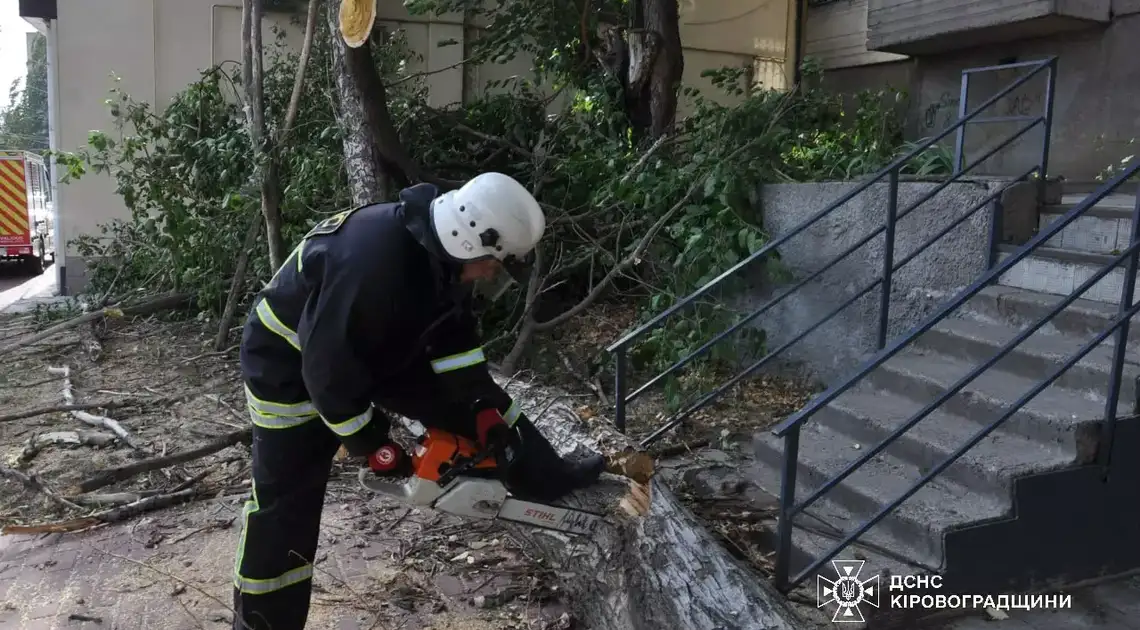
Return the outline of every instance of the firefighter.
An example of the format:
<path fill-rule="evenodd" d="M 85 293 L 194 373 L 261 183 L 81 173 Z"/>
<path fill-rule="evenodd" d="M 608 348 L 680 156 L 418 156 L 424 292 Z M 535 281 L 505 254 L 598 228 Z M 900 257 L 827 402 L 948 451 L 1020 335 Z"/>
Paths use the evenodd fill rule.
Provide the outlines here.
<path fill-rule="evenodd" d="M 340 445 L 379 475 L 398 477 L 410 474 L 410 457 L 389 436 L 390 412 L 476 440 L 486 432 L 475 429 L 476 400 L 498 407 L 506 424 L 499 428 L 518 454 L 506 473 L 511 492 L 537 500 L 550 500 L 596 481 L 604 466 L 599 454 L 577 461 L 562 459 L 489 374 L 471 309 L 472 281 L 492 279 L 504 270 L 516 279 L 524 275 L 546 226 L 538 201 L 519 183 L 506 175 L 485 172 L 456 190 L 442 194 L 428 183 L 402 190 L 398 202 L 367 205 L 329 217 L 311 229 L 258 296 L 243 331 L 240 360 L 253 430 L 252 495 L 244 508 L 234 576 L 235 630 L 301 630 L 306 623 L 323 500 L 331 462 Z"/>

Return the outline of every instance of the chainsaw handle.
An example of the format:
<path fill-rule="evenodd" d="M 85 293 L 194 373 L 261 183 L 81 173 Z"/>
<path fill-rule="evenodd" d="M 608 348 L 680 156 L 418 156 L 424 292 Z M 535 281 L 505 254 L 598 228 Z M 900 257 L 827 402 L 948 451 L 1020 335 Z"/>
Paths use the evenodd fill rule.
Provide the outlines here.
<path fill-rule="evenodd" d="M 489 407 L 476 412 L 475 421 L 476 435 L 479 445 L 483 447 L 498 446 L 500 442 L 504 442 L 510 429 L 502 415 L 496 407 Z"/>

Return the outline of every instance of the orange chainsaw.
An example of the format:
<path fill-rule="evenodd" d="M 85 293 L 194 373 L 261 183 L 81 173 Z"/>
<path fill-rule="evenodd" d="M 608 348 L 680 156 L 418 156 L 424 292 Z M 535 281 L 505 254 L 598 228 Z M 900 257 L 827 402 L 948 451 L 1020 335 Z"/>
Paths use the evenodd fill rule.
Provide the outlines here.
<path fill-rule="evenodd" d="M 484 446 L 472 440 L 439 429 L 429 428 L 419 438 L 411 454 L 413 474 L 408 478 L 397 482 L 378 477 L 366 466 L 357 473 L 361 485 L 374 492 L 396 498 L 407 503 L 463 517 L 485 520 L 496 519 L 553 530 L 574 535 L 589 535 L 595 532 L 604 519 L 603 515 L 583 510 L 528 501 L 511 496 L 501 478 L 503 469 L 498 457 L 505 447 L 494 443 Z M 480 426 L 505 424 L 496 408 L 479 411 L 477 422 Z"/>

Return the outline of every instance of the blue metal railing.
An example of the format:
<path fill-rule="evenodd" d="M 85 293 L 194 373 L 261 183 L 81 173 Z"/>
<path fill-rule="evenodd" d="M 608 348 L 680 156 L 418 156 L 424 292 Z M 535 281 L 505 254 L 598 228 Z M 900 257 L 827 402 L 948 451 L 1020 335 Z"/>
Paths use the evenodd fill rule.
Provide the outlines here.
<path fill-rule="evenodd" d="M 882 276 L 863 288 L 821 319 L 723 384 L 680 410 L 640 442 L 642 447 L 652 443 L 739 382 L 769 363 L 790 347 L 827 322 L 856 300 L 876 288 L 881 288 L 878 334 L 878 349 L 886 345 L 891 281 L 894 272 L 981 208 L 992 204 L 1007 188 L 1036 174 L 1042 185 L 1046 177 L 1052 115 L 1053 89 L 1056 67 L 1056 56 L 1038 61 L 970 69 L 962 73 L 962 95 L 968 95 L 967 84 L 971 75 L 983 71 L 1022 68 L 1030 69 L 971 111 L 966 112 L 965 97 L 960 104 L 960 117 L 954 124 L 922 143 L 783 235 L 777 238 L 611 345 L 607 350 L 615 355 L 615 422 L 619 430 L 625 431 L 627 405 L 672 374 L 794 293 L 880 234 L 885 232 Z M 628 351 L 634 342 L 748 266 L 771 255 L 781 246 L 877 183 L 888 184 L 888 204 L 885 223 L 819 269 L 764 304 L 627 395 Z M 894 234 L 897 222 L 980 164 L 1007 147 L 1040 124 L 1044 130 L 1039 163 L 986 198 L 941 232 L 898 263 L 893 262 Z M 904 210 L 898 211 L 899 174 L 910 161 L 937 144 L 952 133 L 956 133 L 955 172 Z M 1027 117 L 979 117 L 982 112 L 1041 73 L 1046 74 L 1046 94 L 1043 114 Z M 1028 122 L 966 166 L 962 166 L 964 130 L 968 123 L 994 122 Z M 999 222 L 995 210 L 995 221 L 991 222 L 991 262 L 998 238 L 995 227 Z"/>
<path fill-rule="evenodd" d="M 1103 185 L 1000 263 L 994 266 L 920 324 L 882 349 L 845 380 L 829 388 L 776 427 L 774 434 L 784 438 L 784 466 L 781 486 L 776 567 L 774 577 L 778 589 L 789 590 L 814 573 L 1007 420 L 1112 334 L 1116 335 L 1104 418 L 1096 460 L 1108 474 L 1130 319 L 1140 311 L 1140 304 L 1132 305 L 1140 247 L 1140 196 L 1133 210 L 1130 245 L 1029 327 L 1023 330 L 990 358 L 973 369 L 873 447 L 799 503 L 794 503 L 800 430 L 808 419 L 958 308 L 980 291 L 1048 241 L 1139 171 L 1137 162 Z M 1118 313 L 1113 323 L 1017 400 L 1010 404 L 1002 415 L 980 430 L 950 456 L 933 468 L 901 496 L 891 502 L 793 578 L 789 579 L 793 518 L 857 470 L 1040 329 L 1119 265 L 1127 260 Z"/>

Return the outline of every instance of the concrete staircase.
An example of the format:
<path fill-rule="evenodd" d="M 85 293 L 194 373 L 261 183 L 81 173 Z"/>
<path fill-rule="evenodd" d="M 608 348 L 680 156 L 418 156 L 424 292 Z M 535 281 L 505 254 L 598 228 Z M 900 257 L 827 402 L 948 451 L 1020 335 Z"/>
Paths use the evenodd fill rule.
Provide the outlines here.
<path fill-rule="evenodd" d="M 1132 226 L 1130 217 L 1135 203 L 1135 196 L 1117 194 L 1108 196 L 1047 243 L 1048 247 L 1043 247 L 1017 265 L 1001 278 L 1001 284 L 1044 293 L 1066 295 L 1106 264 L 1128 246 Z M 1124 266 L 1119 266 L 1084 294 L 1088 300 L 1112 304 L 1118 304 L 1124 273 Z M 1070 194 L 1062 197 L 1062 204 L 1045 207 L 1040 214 L 1039 225 L 1042 229 L 1082 200 L 1084 195 Z M 1002 246 L 1001 258 L 1007 257 L 1017 246 Z"/>
<path fill-rule="evenodd" d="M 1099 467 L 1083 466 L 1094 460 L 1105 408 L 1112 350 L 1111 338 L 869 531 L 836 559 L 867 559 L 866 579 L 873 571 L 901 574 L 932 573 L 970 575 L 940 592 L 988 593 L 987 586 L 1009 594 L 1066 581 L 1045 566 L 1035 571 L 1013 559 L 1019 539 L 1040 535 L 1041 541 L 1067 536 L 1075 525 L 1050 522 L 1036 512 L 1067 503 L 1066 492 L 1089 496 L 1100 490 L 1084 488 L 1070 473 Z M 832 478 L 1038 318 L 1107 261 L 1108 253 L 1127 246 L 1133 197 L 1113 196 L 1060 234 L 1049 249 L 1023 261 L 965 305 L 955 317 L 943 321 L 805 424 L 800 445 L 797 503 Z M 943 461 L 1110 323 L 1115 314 L 1123 274 L 1121 270 L 1095 286 L 1089 299 L 1078 301 L 795 519 L 793 575 L 903 493 L 934 466 Z M 763 431 L 754 437 L 755 463 L 751 474 L 759 486 L 778 497 L 784 442 Z M 1118 411 L 1121 416 L 1132 414 L 1140 365 L 1134 351 L 1127 358 Z M 1057 217 L 1082 196 L 1042 209 L 1041 226 Z M 969 544 L 950 544 L 953 531 L 968 531 Z M 987 584 L 977 584 L 978 566 L 985 569 Z M 835 572 L 825 566 L 819 573 L 834 580 Z"/>

